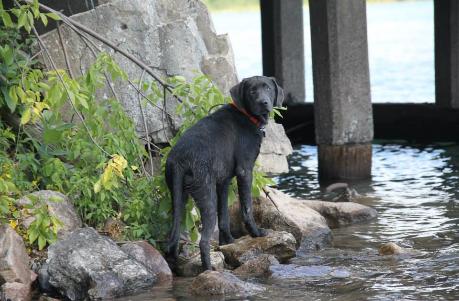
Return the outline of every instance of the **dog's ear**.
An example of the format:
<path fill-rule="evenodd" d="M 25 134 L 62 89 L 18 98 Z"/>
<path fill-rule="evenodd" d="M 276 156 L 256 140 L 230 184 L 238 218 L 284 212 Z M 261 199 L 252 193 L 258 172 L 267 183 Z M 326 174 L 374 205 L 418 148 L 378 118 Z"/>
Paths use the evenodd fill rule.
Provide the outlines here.
<path fill-rule="evenodd" d="M 241 82 L 234 86 L 230 89 L 230 94 L 234 103 L 240 108 L 245 108 L 244 95 L 245 78 Z"/>
<path fill-rule="evenodd" d="M 275 78 L 274 77 L 270 77 L 275 87 L 275 99 L 273 105 L 275 107 L 281 107 L 284 99 L 284 94 L 283 90 L 278 84 Z"/>

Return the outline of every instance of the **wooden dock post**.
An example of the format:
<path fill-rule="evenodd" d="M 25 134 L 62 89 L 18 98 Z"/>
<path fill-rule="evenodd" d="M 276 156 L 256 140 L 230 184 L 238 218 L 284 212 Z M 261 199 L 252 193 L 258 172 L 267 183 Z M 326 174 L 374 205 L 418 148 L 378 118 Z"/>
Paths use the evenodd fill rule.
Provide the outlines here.
<path fill-rule="evenodd" d="M 314 92 L 314 110 L 316 134 L 316 141 L 318 145 L 319 169 L 319 178 L 326 181 L 335 180 L 363 179 L 371 177 L 373 123 L 370 88 L 367 35 L 366 6 L 365 0 L 309 0 L 312 48 Z"/>

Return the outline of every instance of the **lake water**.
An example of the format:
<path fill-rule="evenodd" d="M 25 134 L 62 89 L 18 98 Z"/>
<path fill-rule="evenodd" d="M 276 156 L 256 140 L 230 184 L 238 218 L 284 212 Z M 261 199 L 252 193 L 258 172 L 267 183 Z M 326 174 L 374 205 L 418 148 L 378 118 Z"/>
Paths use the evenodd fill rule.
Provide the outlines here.
<path fill-rule="evenodd" d="M 373 3 L 367 4 L 368 36 L 371 86 L 373 102 L 434 102 L 434 44 L 433 1 L 419 1 L 415 2 Z M 212 14 L 215 27 L 218 33 L 228 33 L 232 43 L 237 68 L 240 78 L 262 74 L 261 47 L 260 14 L 257 10 L 246 12 L 217 12 Z M 304 13 L 304 24 L 306 96 L 308 102 L 313 102 L 312 75 L 311 48 L 309 20 L 309 10 L 305 6 Z"/>
<path fill-rule="evenodd" d="M 169 301 L 176 300 L 268 300 L 273 301 L 296 300 L 459 300 L 459 146 L 454 143 L 439 143 L 432 145 L 409 145 L 402 142 L 378 141 L 373 145 L 372 180 L 350 184 L 366 198 L 359 201 L 378 210 L 378 218 L 363 224 L 358 224 L 333 230 L 333 246 L 313 253 L 301 254 L 291 261 L 297 264 L 311 269 L 310 276 L 293 279 L 254 278 L 248 280 L 264 285 L 268 291 L 247 299 L 230 296 L 207 298 L 189 296 L 188 288 L 191 278 L 177 278 L 172 287 L 157 288 L 139 296 L 122 299 L 142 301 L 153 300 Z M 368 13 L 371 75 L 373 102 L 432 102 L 434 97 L 433 42 L 433 22 L 432 1 L 379 4 L 368 4 Z M 261 73 L 259 14 L 255 12 L 239 12 L 235 13 L 217 13 L 213 15 L 218 32 L 229 32 L 232 40 L 239 74 L 243 77 Z M 317 174 L 317 147 L 307 145 L 298 145 L 289 159 L 290 172 L 276 178 L 279 188 L 288 194 L 303 198 L 321 198 L 321 190 Z M 308 11 L 305 9 L 305 51 L 307 71 L 306 80 L 308 100 L 312 101 L 310 50 Z M 413 256 L 378 256 L 378 248 L 386 242 L 394 242 L 413 251 Z M 336 272 L 333 277 L 326 273 L 328 268 Z"/>

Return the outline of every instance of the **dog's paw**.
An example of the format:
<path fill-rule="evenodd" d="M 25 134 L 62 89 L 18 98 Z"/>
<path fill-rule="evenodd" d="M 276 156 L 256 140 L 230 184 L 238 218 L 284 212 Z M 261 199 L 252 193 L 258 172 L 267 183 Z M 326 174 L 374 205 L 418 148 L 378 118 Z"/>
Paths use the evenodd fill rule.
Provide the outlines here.
<path fill-rule="evenodd" d="M 267 235 L 268 235 L 268 231 L 265 229 L 261 228 L 257 229 L 259 230 L 259 234 L 258 237 L 263 237 Z"/>
<path fill-rule="evenodd" d="M 230 235 L 226 235 L 222 234 L 224 235 L 220 235 L 219 240 L 219 245 L 221 246 L 233 243 L 234 242 L 234 238 Z"/>
<path fill-rule="evenodd" d="M 262 228 L 258 228 L 257 230 L 252 233 L 251 234 L 252 237 L 263 237 L 267 235 L 268 233 L 268 231 L 267 230 Z"/>

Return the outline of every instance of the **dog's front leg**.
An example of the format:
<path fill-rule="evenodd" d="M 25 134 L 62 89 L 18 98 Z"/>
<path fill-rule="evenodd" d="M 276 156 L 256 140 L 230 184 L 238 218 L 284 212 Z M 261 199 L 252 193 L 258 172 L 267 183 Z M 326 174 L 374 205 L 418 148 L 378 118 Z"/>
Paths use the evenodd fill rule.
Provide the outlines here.
<path fill-rule="evenodd" d="M 252 200 L 251 192 L 252 182 L 252 173 L 250 168 L 250 171 L 246 170 L 239 170 L 241 171 L 237 176 L 237 180 L 240 202 L 240 208 L 243 219 L 247 230 L 252 237 L 258 237 L 267 235 L 266 230 L 257 227 L 253 217 Z"/>

